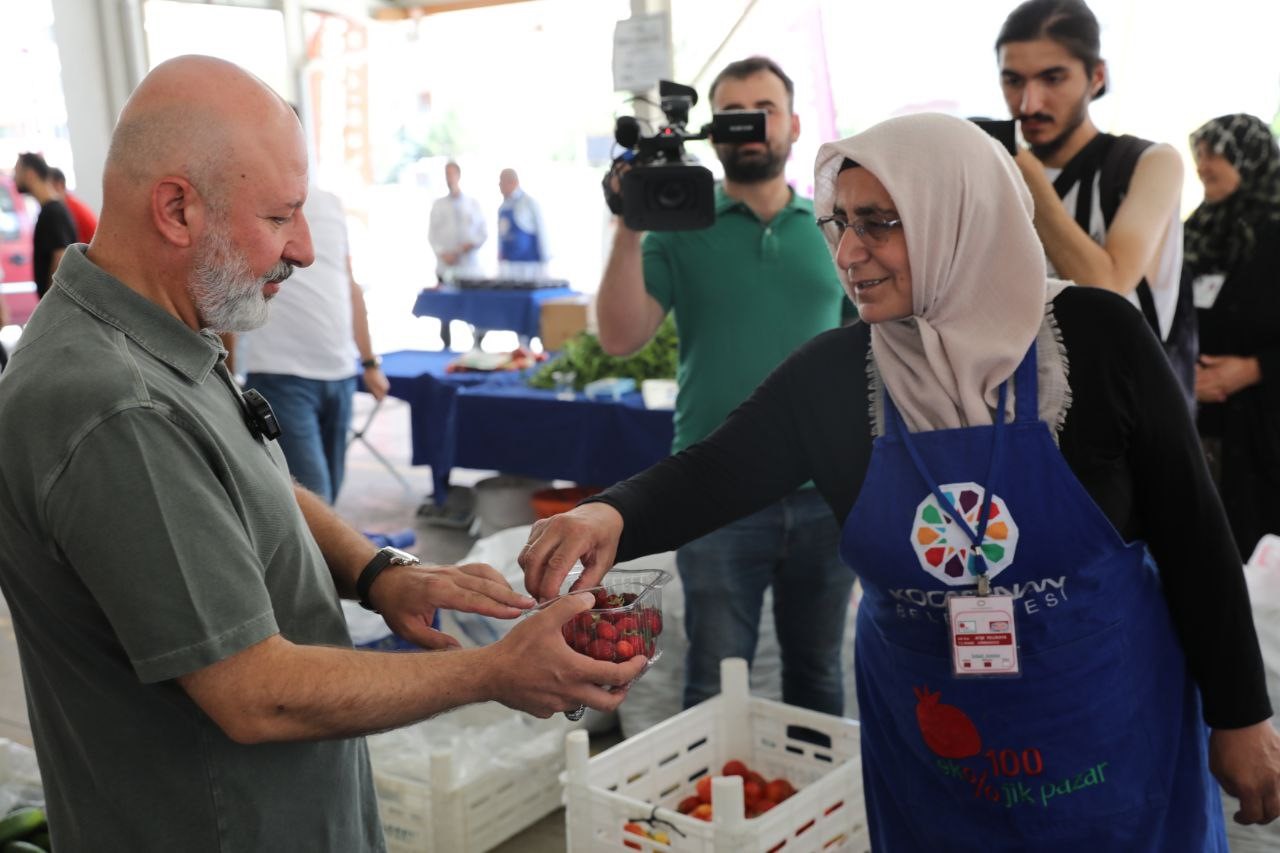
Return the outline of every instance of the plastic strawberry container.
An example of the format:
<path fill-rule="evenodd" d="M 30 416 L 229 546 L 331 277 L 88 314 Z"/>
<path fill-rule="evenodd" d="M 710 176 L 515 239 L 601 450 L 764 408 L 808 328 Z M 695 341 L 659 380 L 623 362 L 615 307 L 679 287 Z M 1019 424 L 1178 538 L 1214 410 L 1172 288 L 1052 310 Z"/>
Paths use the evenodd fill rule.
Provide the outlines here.
<path fill-rule="evenodd" d="M 670 574 L 657 570 L 615 570 L 606 575 L 601 586 L 577 590 L 573 592 L 591 591 L 596 597 L 596 605 L 590 610 L 579 614 L 563 626 L 562 631 L 567 643 L 576 651 L 598 660 L 614 662 L 623 662 L 643 653 L 650 666 L 660 658 L 663 627 L 661 601 L 661 589 L 670 579 Z"/>
<path fill-rule="evenodd" d="M 616 569 L 606 574 L 599 586 L 572 589 L 573 594 L 591 591 L 596 597 L 596 605 L 591 609 L 578 614 L 561 628 L 567 644 L 577 652 L 601 661 L 622 662 L 642 653 L 649 659 L 645 670 L 662 656 L 661 636 L 664 628 L 661 601 L 662 588 L 672 579 L 669 573 L 654 569 Z M 581 566 L 576 566 L 563 581 L 561 595 L 542 603 L 530 613 L 539 611 L 570 592 L 582 573 Z"/>

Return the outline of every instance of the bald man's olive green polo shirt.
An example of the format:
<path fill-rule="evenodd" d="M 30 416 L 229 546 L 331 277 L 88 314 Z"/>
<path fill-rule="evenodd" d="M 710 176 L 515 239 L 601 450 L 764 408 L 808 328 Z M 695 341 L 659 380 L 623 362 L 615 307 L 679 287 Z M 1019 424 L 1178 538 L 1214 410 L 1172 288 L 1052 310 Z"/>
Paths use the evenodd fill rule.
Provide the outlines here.
<path fill-rule="evenodd" d="M 84 246 L 72 246 L 62 259 L 53 288 L 36 309 L 0 382 L 0 581 L 12 614 L 55 844 L 60 851 L 359 851 L 384 849 L 363 739 L 245 746 L 233 743 L 172 680 L 225 658 L 277 633 L 294 643 L 351 646 L 332 579 L 298 508 L 282 453 L 248 430 L 240 402 L 220 363 L 225 354 L 215 335 L 197 333 L 87 260 Z"/>
<path fill-rule="evenodd" d="M 708 229 L 679 232 L 651 232 L 642 244 L 645 288 L 664 310 L 674 312 L 679 337 L 678 382 L 673 453 L 709 435 L 794 350 L 818 334 L 841 325 L 842 319 L 857 313 L 845 295 L 825 240 L 816 226 L 812 202 L 793 192 L 789 203 L 768 222 L 762 222 L 747 205 L 726 195 L 721 184 L 716 185 L 716 222 Z"/>

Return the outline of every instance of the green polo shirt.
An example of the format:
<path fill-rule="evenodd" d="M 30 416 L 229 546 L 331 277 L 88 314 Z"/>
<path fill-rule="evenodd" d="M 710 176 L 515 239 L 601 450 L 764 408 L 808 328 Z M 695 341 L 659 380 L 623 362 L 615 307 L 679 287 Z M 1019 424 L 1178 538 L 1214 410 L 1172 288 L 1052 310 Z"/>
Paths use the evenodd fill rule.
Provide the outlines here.
<path fill-rule="evenodd" d="M 54 843 L 60 851 L 381 851 L 382 839 L 363 739 L 245 746 L 230 741 L 173 680 L 278 633 L 296 643 L 351 647 L 333 581 L 299 510 L 281 451 L 248 430 L 216 336 L 192 330 L 94 265 L 73 245 L 26 329 L 0 382 L 0 581 L 13 617 L 35 744 L 47 795 Z"/>
<path fill-rule="evenodd" d="M 769 223 L 761 222 L 747 205 L 726 195 L 721 184 L 716 185 L 716 223 L 706 230 L 648 233 L 643 242 L 644 286 L 665 310 L 674 312 L 679 336 L 678 382 L 673 453 L 709 435 L 787 355 L 819 333 L 839 326 L 845 316 L 856 315 L 842 288 L 826 242 L 815 224 L 812 202 L 792 192 L 791 200 Z"/>

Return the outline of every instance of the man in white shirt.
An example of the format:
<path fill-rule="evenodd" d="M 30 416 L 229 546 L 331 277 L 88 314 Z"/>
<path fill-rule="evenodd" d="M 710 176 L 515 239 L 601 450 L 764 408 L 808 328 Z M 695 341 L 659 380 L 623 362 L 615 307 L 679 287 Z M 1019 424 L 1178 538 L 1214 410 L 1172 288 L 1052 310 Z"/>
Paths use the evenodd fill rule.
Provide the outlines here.
<path fill-rule="evenodd" d="M 436 273 L 441 284 L 448 283 L 460 277 L 480 276 L 478 249 L 487 240 L 487 226 L 479 204 L 472 198 L 461 193 L 460 186 L 460 166 L 451 160 L 444 168 L 448 194 L 434 201 L 430 214 L 428 241 L 437 257 Z M 442 323 L 441 336 L 446 350 L 451 346 L 451 334 L 447 323 Z"/>
<path fill-rule="evenodd" d="M 445 175 L 449 193 L 434 202 L 430 213 L 429 242 L 437 257 L 437 274 L 443 282 L 459 276 L 479 275 L 478 249 L 487 239 L 487 227 L 479 204 L 460 190 L 460 166 L 451 160 L 445 167 Z"/>
<path fill-rule="evenodd" d="M 302 210 L 310 226 L 316 258 L 312 266 L 296 269 L 288 286 L 275 295 L 266 324 L 242 336 L 236 354 L 237 370 L 246 374 L 246 387 L 259 390 L 272 406 L 282 430 L 279 441 L 294 479 L 332 505 L 335 501 L 343 479 L 357 356 L 362 367 L 364 387 L 380 401 L 390 388 L 372 348 L 362 288 L 355 282 L 350 265 L 345 212 L 338 196 L 312 186 Z"/>

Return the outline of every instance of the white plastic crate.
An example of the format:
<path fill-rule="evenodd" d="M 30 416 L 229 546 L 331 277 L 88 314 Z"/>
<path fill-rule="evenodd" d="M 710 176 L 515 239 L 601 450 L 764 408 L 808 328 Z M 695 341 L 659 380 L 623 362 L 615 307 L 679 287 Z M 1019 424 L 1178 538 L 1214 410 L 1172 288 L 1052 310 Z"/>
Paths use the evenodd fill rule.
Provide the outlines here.
<path fill-rule="evenodd" d="M 567 770 L 565 777 L 567 848 L 570 853 L 641 850 L 646 853 L 732 851 L 752 853 L 810 853 L 814 851 L 866 851 L 870 848 L 863 797 L 858 722 L 749 696 L 746 661 L 730 658 L 721 664 L 722 693 L 590 759 L 585 732 L 571 732 L 566 739 Z M 714 778 L 712 785 L 713 822 L 705 822 L 674 811 L 680 800 L 692 794 L 696 780 L 707 773 L 716 776 L 729 759 L 739 759 L 768 778 L 784 777 L 800 790 L 793 796 L 759 817 L 745 819 L 741 777 Z M 654 825 L 671 837 L 669 845 L 623 831 L 625 823 L 649 818 L 665 821 L 670 826 Z"/>
<path fill-rule="evenodd" d="M 542 721 L 492 702 L 466 707 L 418 725 L 428 752 L 411 749 L 404 730 L 370 738 L 370 750 L 380 814 L 389 853 L 482 853 L 493 848 L 561 806 L 562 738 L 569 727 L 561 714 Z M 463 761 L 477 756 L 461 756 L 447 748 L 433 746 L 432 729 L 441 730 L 441 720 L 456 734 L 460 722 L 478 750 L 484 751 L 486 761 L 466 779 L 461 771 Z M 484 730 L 500 725 L 514 727 L 524 735 L 522 743 L 484 744 Z"/>

